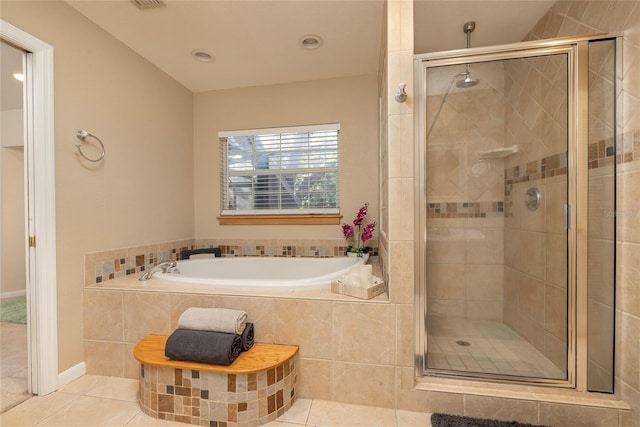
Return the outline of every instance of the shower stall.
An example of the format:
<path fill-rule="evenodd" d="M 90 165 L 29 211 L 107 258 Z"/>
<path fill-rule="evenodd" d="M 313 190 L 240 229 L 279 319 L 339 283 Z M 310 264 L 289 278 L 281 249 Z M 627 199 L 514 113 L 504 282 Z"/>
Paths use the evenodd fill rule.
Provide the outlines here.
<path fill-rule="evenodd" d="M 416 375 L 472 378 L 613 392 L 614 337 L 615 191 L 616 163 L 625 162 L 624 141 L 616 141 L 616 37 L 600 36 L 538 41 L 419 55 L 415 56 L 416 102 L 416 185 L 418 245 L 416 268 L 417 345 L 416 354 Z M 463 27 L 469 41 L 471 26 Z"/>

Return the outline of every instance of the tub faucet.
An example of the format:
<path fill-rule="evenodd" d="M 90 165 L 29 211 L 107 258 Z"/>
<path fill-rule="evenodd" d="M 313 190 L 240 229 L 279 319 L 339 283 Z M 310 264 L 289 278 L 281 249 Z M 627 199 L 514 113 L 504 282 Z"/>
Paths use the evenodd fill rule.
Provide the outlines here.
<path fill-rule="evenodd" d="M 152 277 L 155 272 L 161 271 L 166 274 L 166 273 L 170 272 L 172 268 L 177 268 L 177 261 L 162 261 L 157 265 L 153 267 L 148 271 L 143 274 L 139 279 L 140 281 L 144 281 L 148 280 Z"/>

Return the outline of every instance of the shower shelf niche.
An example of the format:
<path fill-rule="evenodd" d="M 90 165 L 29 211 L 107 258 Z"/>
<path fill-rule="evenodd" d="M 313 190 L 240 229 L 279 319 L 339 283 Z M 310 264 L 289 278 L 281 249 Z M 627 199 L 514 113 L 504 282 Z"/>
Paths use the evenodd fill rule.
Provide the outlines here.
<path fill-rule="evenodd" d="M 518 151 L 518 145 L 511 145 L 513 146 L 483 151 L 478 151 L 477 154 L 478 159 L 484 160 L 489 159 L 502 159 L 517 153 Z"/>

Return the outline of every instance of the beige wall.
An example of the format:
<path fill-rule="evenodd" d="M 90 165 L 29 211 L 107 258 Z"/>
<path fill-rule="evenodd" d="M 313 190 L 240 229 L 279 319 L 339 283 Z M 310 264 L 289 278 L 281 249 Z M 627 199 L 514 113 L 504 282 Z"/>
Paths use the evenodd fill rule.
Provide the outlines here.
<path fill-rule="evenodd" d="M 341 226 L 272 226 L 268 227 L 232 225 L 220 226 L 216 218 L 220 213 L 220 192 L 218 131 L 275 127 L 340 122 L 340 209 L 344 222 L 351 222 L 362 204 L 370 202 L 368 221 L 378 220 L 378 154 L 377 150 L 378 130 L 378 89 L 376 76 L 356 77 L 214 91 L 196 94 L 194 106 L 195 110 L 195 218 L 196 238 L 273 239 L 334 239 L 342 237 Z"/>
<path fill-rule="evenodd" d="M 385 220 L 380 235 L 380 246 L 379 250 L 385 274 L 388 278 L 390 300 L 397 304 L 398 315 L 405 321 L 411 316 L 413 305 L 415 237 L 414 230 L 414 195 L 413 84 L 413 1 L 388 1 L 387 7 L 385 67 L 382 94 L 383 114 L 381 126 L 383 134 L 380 140 L 381 166 L 381 207 Z M 397 103 L 394 98 L 400 83 L 407 83 L 406 91 L 409 96 L 405 103 Z M 405 355 L 402 361 L 409 361 L 409 355 Z"/>
<path fill-rule="evenodd" d="M 83 361 L 82 290 L 84 283 L 84 254 L 91 251 L 131 246 L 193 237 L 193 96 L 189 91 L 61 1 L 27 2 L 2 1 L 1 18 L 54 47 L 56 209 L 59 369 L 63 371 Z M 103 162 L 91 165 L 79 158 L 74 146 L 77 142 L 75 131 L 84 129 L 100 137 L 106 148 L 106 156 Z"/>
<path fill-rule="evenodd" d="M 567 196 L 567 172 L 556 175 L 557 169 L 566 168 L 567 136 L 566 93 L 567 79 L 566 58 L 558 55 L 553 57 L 540 57 L 505 61 L 506 112 L 505 117 L 506 145 L 518 145 L 518 153 L 505 159 L 505 257 L 504 322 L 516 331 L 564 372 L 566 368 L 567 352 L 566 338 L 567 330 L 567 253 L 563 211 Z M 531 211 L 525 206 L 526 192 L 531 188 L 537 188 L 542 196 L 539 209 Z"/>
<path fill-rule="evenodd" d="M 24 190 L 23 119 L 23 109 L 0 111 L 0 164 L 1 203 L 0 224 L 1 228 L 0 235 L 1 240 L 0 247 L 0 296 L 10 297 L 26 290 L 26 276 L 24 243 L 25 239 Z"/>
<path fill-rule="evenodd" d="M 8 148 L 0 147 L 0 159 L 1 207 L 0 223 L 2 228 L 0 234 L 2 241 L 0 245 L 1 262 L 0 267 L 0 296 L 16 296 L 16 292 L 24 292 L 26 288 L 25 240 L 24 189 L 24 157 L 22 147 Z"/>

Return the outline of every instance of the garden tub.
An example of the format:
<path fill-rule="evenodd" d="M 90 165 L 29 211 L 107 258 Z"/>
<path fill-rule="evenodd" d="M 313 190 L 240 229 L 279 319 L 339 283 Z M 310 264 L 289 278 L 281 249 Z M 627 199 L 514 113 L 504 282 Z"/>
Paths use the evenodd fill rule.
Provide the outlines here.
<path fill-rule="evenodd" d="M 362 258 L 343 257 L 323 258 L 271 257 L 223 257 L 221 258 L 185 260 L 177 262 L 177 267 L 166 273 L 156 273 L 153 277 L 159 279 L 187 284 L 209 285 L 215 287 L 246 289 L 311 289 L 330 288 L 332 280 L 336 280 L 347 273 L 354 266 L 364 262 Z"/>

